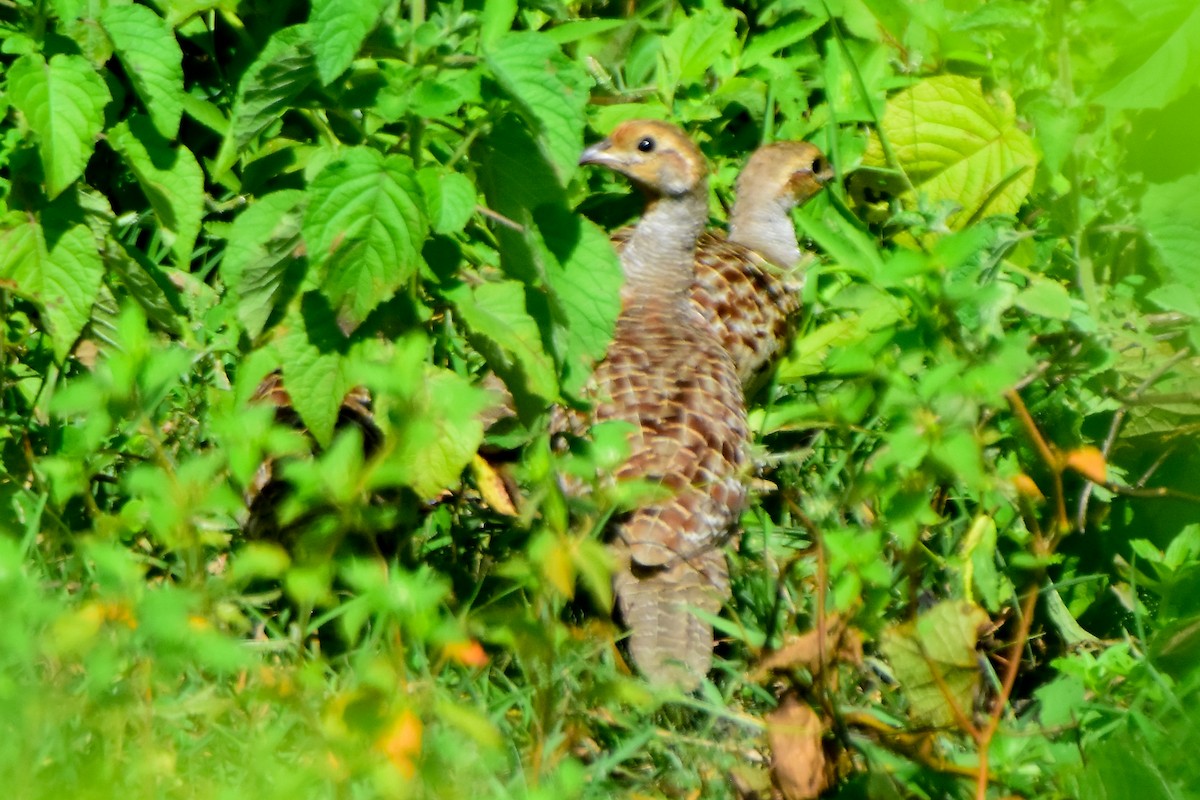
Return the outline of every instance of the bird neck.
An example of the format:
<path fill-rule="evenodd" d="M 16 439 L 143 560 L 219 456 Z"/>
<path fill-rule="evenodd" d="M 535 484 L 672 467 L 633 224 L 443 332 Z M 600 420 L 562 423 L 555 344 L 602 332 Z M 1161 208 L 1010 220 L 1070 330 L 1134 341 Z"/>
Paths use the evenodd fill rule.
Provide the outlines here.
<path fill-rule="evenodd" d="M 686 194 L 652 196 L 622 253 L 622 262 L 626 279 L 625 294 L 630 297 L 663 297 L 675 295 L 686 298 L 695 274 L 694 262 L 696 242 L 707 221 L 707 191 L 704 182 Z"/>
<path fill-rule="evenodd" d="M 786 268 L 794 266 L 800 260 L 800 250 L 794 225 L 790 215 L 792 205 L 771 197 L 763 198 L 748 196 L 739 192 L 729 218 L 729 240 L 749 248 L 778 266 Z"/>

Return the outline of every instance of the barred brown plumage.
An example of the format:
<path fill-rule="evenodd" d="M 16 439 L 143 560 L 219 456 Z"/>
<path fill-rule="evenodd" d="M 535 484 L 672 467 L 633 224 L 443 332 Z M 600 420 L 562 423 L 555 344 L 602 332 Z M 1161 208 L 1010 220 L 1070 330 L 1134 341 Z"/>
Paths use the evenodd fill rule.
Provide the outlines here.
<path fill-rule="evenodd" d="M 815 196 L 833 174 L 820 150 L 810 143 L 785 141 L 766 145 L 752 153 L 738 179 L 728 234 L 714 230 L 704 231 L 697 242 L 691 301 L 730 355 L 743 385 L 748 386 L 788 343 L 799 311 L 803 276 L 800 250 L 790 211 Z M 613 234 L 614 245 L 623 248 L 633 229 L 629 226 Z"/>
<path fill-rule="evenodd" d="M 577 434 L 598 421 L 619 420 L 632 423 L 631 456 L 614 477 L 657 482 L 668 494 L 648 501 L 615 521 L 611 546 L 615 557 L 614 590 L 623 619 L 630 630 L 629 650 L 638 668 L 653 681 L 693 689 L 709 669 L 712 651 L 712 626 L 692 611 L 716 613 L 729 595 L 727 567 L 720 547 L 735 530 L 746 496 L 744 481 L 749 436 L 741 385 L 731 357 L 688 299 L 694 277 L 695 244 L 707 218 L 706 166 L 702 154 L 680 129 L 662 122 L 640 120 L 621 124 L 609 138 L 585 150 L 580 163 L 605 166 L 630 178 L 647 196 L 647 208 L 621 250 L 625 281 L 622 310 L 611 347 L 593 374 L 587 393 L 595 404 L 590 414 L 570 414 L 566 423 Z"/>

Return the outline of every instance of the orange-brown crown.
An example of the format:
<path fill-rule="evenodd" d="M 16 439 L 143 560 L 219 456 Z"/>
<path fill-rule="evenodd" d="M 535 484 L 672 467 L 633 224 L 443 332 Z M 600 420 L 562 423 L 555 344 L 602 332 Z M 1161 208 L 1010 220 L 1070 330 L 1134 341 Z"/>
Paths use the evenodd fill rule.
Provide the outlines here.
<path fill-rule="evenodd" d="M 620 124 L 608 138 L 587 148 L 580 158 L 580 164 L 592 164 L 606 167 L 624 175 L 645 190 L 658 195 L 677 196 L 691 192 L 702 186 L 707 172 L 707 166 L 703 155 L 687 135 L 677 126 L 657 120 L 633 120 Z"/>
<path fill-rule="evenodd" d="M 737 190 L 739 197 L 744 194 L 773 199 L 787 206 L 801 205 L 816 195 L 834 175 L 828 161 L 817 147 L 807 142 L 784 141 L 766 145 L 755 151 L 738 177 Z"/>

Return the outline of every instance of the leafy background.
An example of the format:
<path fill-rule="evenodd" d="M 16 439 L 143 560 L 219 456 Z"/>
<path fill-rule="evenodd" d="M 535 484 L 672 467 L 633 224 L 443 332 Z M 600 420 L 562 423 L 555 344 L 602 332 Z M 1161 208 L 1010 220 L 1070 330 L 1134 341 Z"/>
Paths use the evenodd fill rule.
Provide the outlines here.
<path fill-rule="evenodd" d="M 1192 747 L 1200 682 L 1200 517 L 1197 513 L 1200 253 L 1200 12 L 1193 1 L 784 0 L 746 3 L 383 2 L 6 0 L 0 4 L 0 588 L 0 782 L 24 796 L 816 797 L 1189 797 L 1200 785 Z M 583 145 L 633 117 L 671 118 L 693 134 L 713 164 L 712 214 L 719 225 L 741 160 L 762 141 L 807 138 L 829 154 L 839 179 L 795 218 L 813 252 L 799 337 L 751 409 L 767 487 L 747 514 L 713 679 L 693 698 L 649 691 L 621 660 L 599 533 L 621 496 L 599 490 L 588 509 L 567 504 L 553 476 L 620 463 L 620 432 L 598 431 L 591 448 L 558 460 L 547 445 L 545 407 L 573 401 L 613 330 L 620 274 L 604 233 L 638 212 L 620 181 L 575 169 Z M 491 373 L 510 391 L 519 418 L 485 430 L 497 405 Z M 356 425 L 342 399 L 360 385 L 373 395 L 373 419 Z M 278 372 L 287 401 L 262 402 L 261 381 Z"/>

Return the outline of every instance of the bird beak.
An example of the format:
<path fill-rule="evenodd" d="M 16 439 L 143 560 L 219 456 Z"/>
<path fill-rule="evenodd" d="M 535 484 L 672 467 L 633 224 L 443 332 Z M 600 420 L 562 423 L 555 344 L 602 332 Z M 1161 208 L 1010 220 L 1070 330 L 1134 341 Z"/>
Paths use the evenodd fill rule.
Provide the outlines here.
<path fill-rule="evenodd" d="M 608 152 L 612 145 L 611 139 L 605 139 L 586 148 L 581 155 L 579 161 L 579 165 L 593 165 L 610 166 L 615 163 L 616 159 L 612 154 Z"/>

